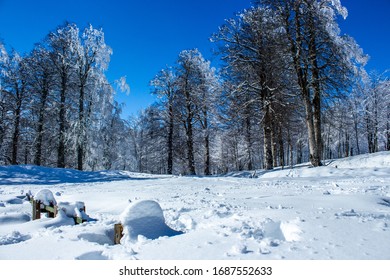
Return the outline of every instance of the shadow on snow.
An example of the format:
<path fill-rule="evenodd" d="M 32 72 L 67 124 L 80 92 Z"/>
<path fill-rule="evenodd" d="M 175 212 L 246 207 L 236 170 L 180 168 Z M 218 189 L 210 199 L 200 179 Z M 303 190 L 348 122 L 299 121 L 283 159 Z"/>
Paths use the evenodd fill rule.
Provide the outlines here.
<path fill-rule="evenodd" d="M 84 183 L 105 182 L 127 180 L 149 180 L 158 179 L 152 177 L 138 178 L 131 177 L 129 173 L 120 171 L 101 171 L 93 172 L 81 171 L 70 169 L 51 168 L 28 165 L 21 165 L 19 166 L 0 166 L 0 185 L 13 185 L 32 184 L 47 185 L 65 183 Z"/>

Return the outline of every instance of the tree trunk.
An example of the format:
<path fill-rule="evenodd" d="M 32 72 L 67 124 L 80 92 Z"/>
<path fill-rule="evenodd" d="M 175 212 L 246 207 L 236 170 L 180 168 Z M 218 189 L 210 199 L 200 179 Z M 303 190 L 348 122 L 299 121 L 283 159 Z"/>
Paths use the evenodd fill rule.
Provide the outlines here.
<path fill-rule="evenodd" d="M 203 123 L 205 134 L 205 161 L 204 174 L 207 175 L 211 175 L 210 166 L 211 162 L 210 155 L 210 140 L 208 123 L 208 119 L 207 108 L 205 108 L 203 112 L 203 119 L 204 119 Z"/>
<path fill-rule="evenodd" d="M 264 122 L 263 126 L 264 140 L 264 150 L 265 164 L 264 169 L 269 170 L 273 169 L 273 164 L 272 143 L 272 122 L 270 109 L 268 104 L 265 104 L 264 113 Z"/>
<path fill-rule="evenodd" d="M 194 154 L 193 141 L 193 133 L 192 118 L 193 117 L 189 116 L 187 118 L 187 148 L 188 166 L 189 174 L 192 175 L 196 175 L 195 166 Z"/>
<path fill-rule="evenodd" d="M 186 108 L 187 114 L 185 124 L 187 140 L 187 150 L 188 170 L 190 175 L 196 175 L 195 166 L 193 142 L 193 125 L 194 113 L 192 109 L 192 102 L 191 98 L 190 93 L 187 88 L 188 88 L 188 80 L 186 80 L 185 90 L 186 100 Z"/>
<path fill-rule="evenodd" d="M 173 106 L 171 101 L 168 102 L 170 102 L 169 107 L 169 122 L 168 141 L 168 153 L 167 172 L 169 174 L 173 174 L 173 139 L 174 125 Z"/>
<path fill-rule="evenodd" d="M 272 155 L 273 167 L 277 167 L 278 165 L 278 156 L 277 141 L 276 128 L 275 121 L 270 124 L 272 125 L 271 132 L 271 139 Z"/>
<path fill-rule="evenodd" d="M 247 145 L 248 161 L 248 170 L 252 170 L 253 168 L 252 155 L 251 130 L 251 125 L 249 116 L 247 115 L 245 118 L 245 125 L 246 123 L 245 130 L 245 137 Z"/>
<path fill-rule="evenodd" d="M 60 97 L 59 124 L 59 137 L 58 150 L 57 167 L 61 168 L 65 168 L 65 142 L 66 124 L 65 126 L 66 118 L 66 107 L 65 109 L 66 96 L 67 80 L 65 74 L 64 73 L 62 77 L 61 90 Z"/>
<path fill-rule="evenodd" d="M 77 138 L 77 162 L 78 170 L 82 171 L 83 169 L 84 148 L 84 146 L 85 140 L 84 142 L 85 134 L 85 127 L 84 106 L 84 94 L 85 96 L 84 89 L 84 84 L 82 83 L 80 87 L 79 100 L 79 128 Z"/>
<path fill-rule="evenodd" d="M 374 137 L 372 131 L 372 123 L 370 117 L 368 113 L 368 108 L 366 108 L 366 114 L 365 118 L 366 122 L 366 129 L 367 137 L 368 149 L 369 153 L 373 153 L 375 149 L 374 148 Z"/>
<path fill-rule="evenodd" d="M 293 162 L 293 148 L 291 136 L 289 124 L 287 127 L 287 157 L 288 155 L 287 161 L 288 159 L 287 165 L 291 166 L 292 167 L 294 163 Z"/>
<path fill-rule="evenodd" d="M 210 141 L 208 132 L 206 132 L 205 143 L 205 169 L 204 171 L 205 175 L 211 175 L 210 167 L 211 163 L 210 152 Z"/>
<path fill-rule="evenodd" d="M 42 94 L 39 111 L 39 115 L 37 131 L 37 139 L 36 143 L 35 150 L 34 164 L 38 166 L 42 165 L 42 155 L 43 135 L 44 126 L 45 108 L 48 95 L 49 91 L 45 89 Z"/>
<path fill-rule="evenodd" d="M 290 14 L 288 13 L 285 19 L 285 25 L 287 32 L 287 36 L 290 43 L 290 50 L 299 87 L 301 92 L 301 96 L 303 100 L 306 113 L 306 121 L 308 132 L 309 151 L 310 155 L 310 161 L 313 166 L 320 166 L 321 164 L 320 157 L 321 145 L 321 110 L 320 89 L 318 84 L 315 85 L 315 90 L 312 104 L 310 93 L 310 84 L 308 77 L 307 69 L 309 68 L 305 59 L 302 54 L 303 48 L 303 37 L 302 30 L 300 5 L 297 3 L 294 8 L 295 16 L 294 22 L 295 28 L 290 28 Z M 311 61 L 315 69 L 316 58 L 314 45 L 313 47 L 315 37 L 313 32 L 309 42 Z M 313 74 L 315 83 L 319 82 L 318 77 L 318 73 L 314 72 Z M 295 32 L 295 40 L 293 37 L 291 32 Z M 311 32 L 315 27 L 311 24 Z"/>
<path fill-rule="evenodd" d="M 12 140 L 12 153 L 11 164 L 13 165 L 17 165 L 18 163 L 17 159 L 18 153 L 18 145 L 20 133 L 20 126 L 21 112 L 22 102 L 20 98 L 18 96 L 17 98 L 17 104 L 15 112 L 14 126 L 14 130 Z M 17 97 L 19 94 L 19 92 L 17 92 Z"/>
<path fill-rule="evenodd" d="M 308 131 L 308 135 L 309 149 L 310 156 L 309 160 L 313 166 L 318 166 L 321 164 L 317 161 L 319 160 L 319 156 L 317 154 L 318 150 L 316 148 L 316 140 L 314 124 L 313 120 L 313 116 L 312 105 L 310 101 L 310 97 L 308 95 L 304 96 L 304 101 L 306 113 L 306 122 Z"/>
<path fill-rule="evenodd" d="M 359 156 L 360 152 L 359 138 L 358 129 L 358 120 L 355 112 L 354 115 L 354 124 L 355 138 L 355 142 L 357 150 L 357 153 Z"/>
<path fill-rule="evenodd" d="M 345 148 L 344 155 L 345 157 L 349 157 L 350 155 L 350 140 L 349 133 L 347 132 L 345 132 Z"/>
<path fill-rule="evenodd" d="M 284 144 L 283 139 L 282 128 L 280 124 L 279 123 L 278 130 L 278 136 L 279 156 L 279 165 L 282 166 L 283 169 L 285 165 L 284 150 Z"/>
<path fill-rule="evenodd" d="M 390 105 L 388 105 L 387 108 L 388 111 L 387 116 L 387 123 L 386 127 L 387 129 L 386 136 L 387 134 L 387 139 L 386 150 L 389 151 L 390 151 Z"/>
<path fill-rule="evenodd" d="M 314 141 L 313 154 L 311 154 L 311 163 L 315 166 L 321 166 L 322 145 L 321 116 L 321 92 L 319 70 L 317 58 L 316 35 L 316 31 L 314 25 L 312 21 L 312 17 L 310 17 L 310 33 L 309 48 L 310 62 L 312 66 L 311 69 L 314 91 L 313 102 L 313 117 Z"/>

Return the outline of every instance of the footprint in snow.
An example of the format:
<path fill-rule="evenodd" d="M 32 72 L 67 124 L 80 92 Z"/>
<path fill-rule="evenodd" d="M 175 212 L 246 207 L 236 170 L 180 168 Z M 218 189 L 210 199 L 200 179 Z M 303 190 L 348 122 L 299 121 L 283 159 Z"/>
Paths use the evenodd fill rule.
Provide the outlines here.
<path fill-rule="evenodd" d="M 390 207 L 390 198 L 382 198 L 379 202 L 379 204 L 385 206 Z"/>
<path fill-rule="evenodd" d="M 30 237 L 32 236 L 19 233 L 21 232 L 15 231 L 10 234 L 4 236 L 0 236 L 0 246 L 3 245 L 7 245 L 20 243 L 28 240 L 32 238 Z"/>

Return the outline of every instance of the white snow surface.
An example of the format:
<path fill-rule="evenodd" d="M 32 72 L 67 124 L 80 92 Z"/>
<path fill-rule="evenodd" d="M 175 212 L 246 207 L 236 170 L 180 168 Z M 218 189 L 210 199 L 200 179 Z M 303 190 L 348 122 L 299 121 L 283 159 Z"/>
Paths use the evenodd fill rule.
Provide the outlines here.
<path fill-rule="evenodd" d="M 139 259 L 174 259 L 183 260 L 190 259 L 217 260 L 232 259 L 310 259 L 390 260 L 390 152 L 375 153 L 326 162 L 326 166 L 314 168 L 304 164 L 293 168 L 278 169 L 270 171 L 258 170 L 254 177 L 252 172 L 237 172 L 222 176 L 201 177 L 197 176 L 177 176 L 141 174 L 121 171 L 84 172 L 28 166 L 14 166 L 0 167 L 0 260 L 41 259 L 47 260 L 64 259 L 116 260 Z M 31 192 L 34 196 L 43 188 L 51 191 L 59 205 L 64 205 L 78 213 L 79 206 L 78 201 L 84 201 L 89 221 L 78 225 L 61 210 L 56 218 L 47 218 L 31 221 L 31 203 L 25 199 L 25 194 Z M 114 245 L 114 225 L 120 222 L 124 225 L 124 235 L 120 244 Z"/>

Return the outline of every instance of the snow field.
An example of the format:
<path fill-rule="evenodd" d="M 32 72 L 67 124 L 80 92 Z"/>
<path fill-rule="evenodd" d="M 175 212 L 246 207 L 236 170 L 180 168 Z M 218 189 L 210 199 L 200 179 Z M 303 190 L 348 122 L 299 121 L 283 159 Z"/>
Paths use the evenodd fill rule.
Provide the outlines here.
<path fill-rule="evenodd" d="M 75 171 L 50 169 L 26 166 L 26 176 L 22 167 L 0 167 L 0 259 L 112 259 L 116 260 L 133 259 L 284 259 L 390 259 L 390 152 L 367 155 L 335 161 L 324 167 L 314 168 L 303 166 L 292 169 L 257 172 L 257 178 L 251 178 L 244 172 L 212 177 L 159 176 L 126 172 L 90 173 L 86 176 Z M 31 222 L 31 204 L 22 197 L 29 191 L 34 194 L 43 189 L 50 189 L 58 203 L 80 201 L 84 202 L 92 221 L 78 225 L 64 214 L 52 219 L 46 217 Z M 119 245 L 113 245 L 114 224 L 119 222 L 125 225 L 125 236 Z M 44 179 L 47 172 L 55 174 L 48 183 Z"/>

